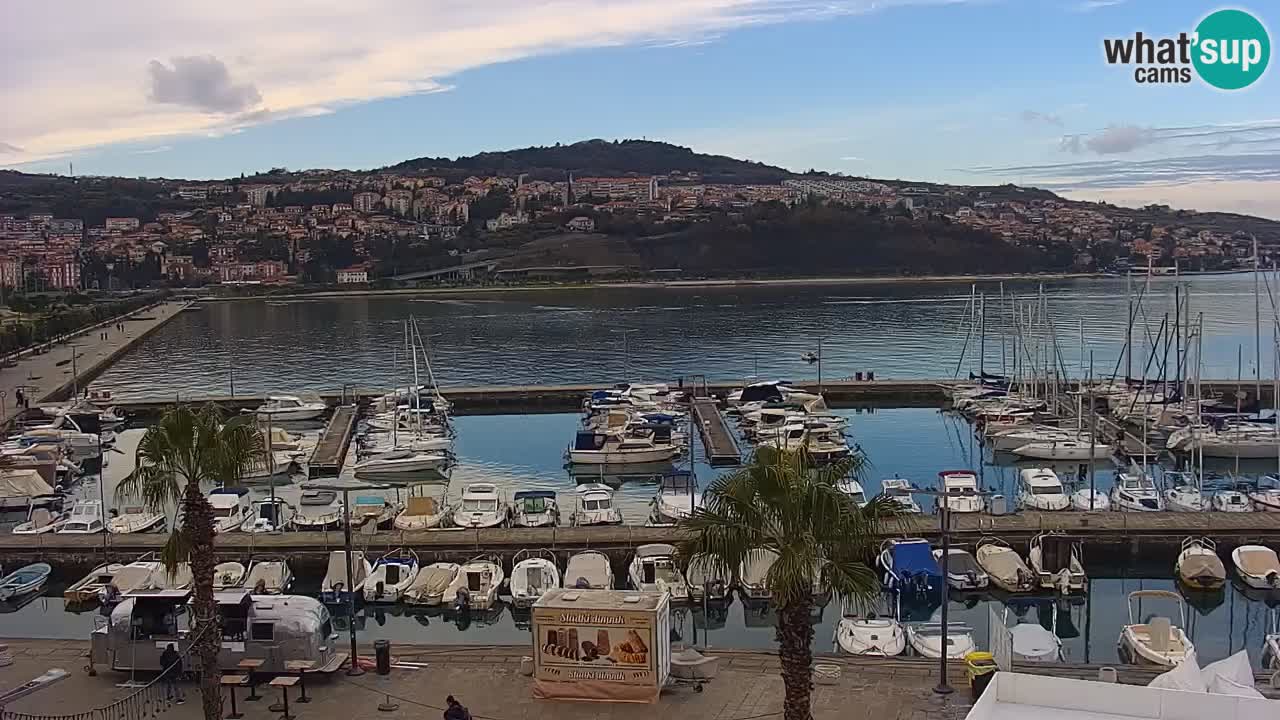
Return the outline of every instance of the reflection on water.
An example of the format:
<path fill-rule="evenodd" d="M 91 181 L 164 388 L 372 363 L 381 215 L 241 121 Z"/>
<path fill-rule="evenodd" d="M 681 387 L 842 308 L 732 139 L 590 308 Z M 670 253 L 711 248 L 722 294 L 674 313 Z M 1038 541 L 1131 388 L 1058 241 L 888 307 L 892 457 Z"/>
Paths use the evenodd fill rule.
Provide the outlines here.
<path fill-rule="evenodd" d="M 459 386 L 615 382 L 621 379 L 666 379 L 699 374 L 718 380 L 753 376 L 812 377 L 816 370 L 801 359 L 823 339 L 823 376 L 834 379 L 873 369 L 881 378 L 950 378 L 965 341 L 970 287 L 968 283 L 900 283 L 850 286 L 638 289 L 625 288 L 475 295 L 447 299 L 382 296 L 207 304 L 201 312 L 185 313 L 149 337 L 93 384 L 123 397 L 229 394 L 233 384 L 237 392 L 338 391 L 345 386 L 381 388 L 408 383 L 411 372 L 403 350 L 402 322 L 412 314 L 420 318 L 431 339 L 436 372 L 442 384 Z M 1083 320 L 1097 376 L 1108 376 L 1115 367 L 1127 332 L 1123 277 L 1046 282 L 1042 286 L 1057 328 L 1063 365 L 1074 373 L 1081 368 L 1077 328 Z M 1205 316 L 1203 377 L 1236 378 L 1237 348 L 1243 346 L 1244 378 L 1253 378 L 1253 279 L 1250 275 L 1199 276 L 1191 281 L 1193 310 Z M 988 283 L 978 288 L 987 295 L 986 371 L 1000 370 L 1012 357 L 1012 339 L 1001 331 L 1000 284 Z M 1154 338 L 1166 312 L 1172 317 L 1174 278 L 1155 278 L 1140 313 Z M 1005 282 L 1005 295 L 1036 293 L 1037 282 Z M 1271 326 L 1270 302 L 1262 299 L 1262 328 Z M 1264 377 L 1270 377 L 1270 348 L 1264 348 Z"/>

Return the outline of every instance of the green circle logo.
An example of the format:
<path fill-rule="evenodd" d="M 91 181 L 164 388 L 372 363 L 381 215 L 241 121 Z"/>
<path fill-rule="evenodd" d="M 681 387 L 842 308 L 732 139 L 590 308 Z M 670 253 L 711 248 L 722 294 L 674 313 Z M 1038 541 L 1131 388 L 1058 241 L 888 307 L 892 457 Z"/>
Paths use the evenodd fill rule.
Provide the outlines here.
<path fill-rule="evenodd" d="M 1192 60 L 1199 75 L 1208 84 L 1223 90 L 1237 90 L 1251 85 L 1265 72 L 1270 56 L 1270 41 L 1266 29 L 1258 19 L 1246 12 L 1234 9 L 1226 9 L 1214 12 L 1203 19 L 1196 28 L 1197 41 Z"/>

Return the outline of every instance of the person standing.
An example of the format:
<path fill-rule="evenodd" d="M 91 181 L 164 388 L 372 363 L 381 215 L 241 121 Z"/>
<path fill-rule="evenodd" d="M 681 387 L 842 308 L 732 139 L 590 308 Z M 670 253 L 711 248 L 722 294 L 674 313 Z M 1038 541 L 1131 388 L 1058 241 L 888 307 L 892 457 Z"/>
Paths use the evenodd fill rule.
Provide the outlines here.
<path fill-rule="evenodd" d="M 443 714 L 444 720 L 472 720 L 472 717 L 467 708 L 460 703 L 450 694 L 446 699 L 448 707 Z"/>
<path fill-rule="evenodd" d="M 165 689 L 165 699 L 170 700 L 175 700 L 177 704 L 183 704 L 185 699 L 178 681 L 182 672 L 182 659 L 173 643 L 169 643 L 161 656 L 162 676 Z"/>

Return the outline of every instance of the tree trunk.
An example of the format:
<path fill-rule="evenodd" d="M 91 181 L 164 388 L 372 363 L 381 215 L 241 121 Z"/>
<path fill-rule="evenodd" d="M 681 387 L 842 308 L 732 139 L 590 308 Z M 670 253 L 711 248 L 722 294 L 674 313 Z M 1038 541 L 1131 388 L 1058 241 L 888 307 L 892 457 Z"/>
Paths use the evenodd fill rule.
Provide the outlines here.
<path fill-rule="evenodd" d="M 806 596 L 803 600 L 792 603 L 778 610 L 777 623 L 781 672 L 785 687 L 784 720 L 809 720 L 812 684 L 811 676 L 813 628 L 809 620 L 813 600 Z"/>
<path fill-rule="evenodd" d="M 219 684 L 220 672 L 217 666 L 217 657 L 221 643 L 220 619 L 213 594 L 213 585 L 215 561 L 212 509 L 197 483 L 187 483 L 183 500 L 184 520 L 184 532 L 189 533 L 191 567 L 194 580 L 194 601 L 192 605 L 192 635 L 197 638 L 192 647 L 192 657 L 199 671 L 202 707 L 205 720 L 220 720 L 222 713 L 222 697 Z"/>

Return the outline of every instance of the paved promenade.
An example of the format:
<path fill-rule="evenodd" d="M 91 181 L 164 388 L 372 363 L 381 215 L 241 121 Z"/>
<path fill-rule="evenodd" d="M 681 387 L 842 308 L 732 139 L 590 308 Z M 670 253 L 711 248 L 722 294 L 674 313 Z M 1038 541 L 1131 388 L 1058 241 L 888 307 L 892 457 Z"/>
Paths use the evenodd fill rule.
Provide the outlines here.
<path fill-rule="evenodd" d="M 121 319 L 123 330 L 117 330 L 113 321 L 107 321 L 103 327 L 89 329 L 65 341 L 53 345 L 47 352 L 24 354 L 13 366 L 0 369 L 0 389 L 6 394 L 0 402 L 0 424 L 6 423 L 17 413 L 15 390 L 21 387 L 33 406 L 70 385 L 73 380 L 72 345 L 75 346 L 74 373 L 82 377 L 92 377 L 141 338 L 170 320 L 189 303 L 172 301 L 141 309 Z M 105 340 L 99 337 L 103 333 L 108 334 Z"/>

